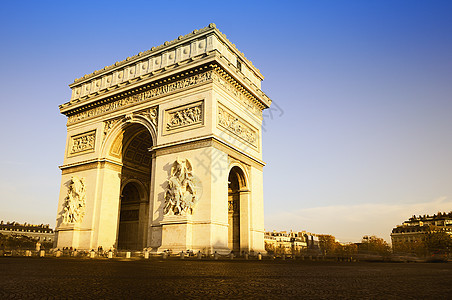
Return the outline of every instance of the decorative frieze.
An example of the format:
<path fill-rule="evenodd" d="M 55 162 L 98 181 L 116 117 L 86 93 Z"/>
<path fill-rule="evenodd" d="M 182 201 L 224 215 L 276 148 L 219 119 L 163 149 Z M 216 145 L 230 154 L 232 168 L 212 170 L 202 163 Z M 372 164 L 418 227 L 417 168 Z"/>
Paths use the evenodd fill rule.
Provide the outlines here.
<path fill-rule="evenodd" d="M 68 187 L 67 196 L 66 196 L 62 214 L 62 220 L 63 224 L 74 224 L 81 223 L 85 214 L 86 199 L 85 188 L 85 178 L 79 178 L 76 176 L 72 176 L 70 183 Z"/>
<path fill-rule="evenodd" d="M 212 73 L 212 81 L 218 84 L 222 87 L 241 103 L 251 112 L 257 116 L 262 117 L 262 113 L 263 107 L 258 105 L 251 99 L 245 95 L 241 92 L 240 92 L 238 88 L 223 77 L 224 75 L 216 72 Z M 226 76 L 231 77 L 227 75 L 226 75 Z"/>
<path fill-rule="evenodd" d="M 218 104 L 218 112 L 217 125 L 220 127 L 225 129 L 242 140 L 248 143 L 257 148 L 258 146 L 257 131 L 249 125 L 242 119 L 235 114 Z"/>
<path fill-rule="evenodd" d="M 181 128 L 183 128 L 200 124 L 201 126 L 203 123 L 203 101 L 199 101 L 194 103 L 180 107 L 165 111 L 166 117 L 165 123 L 166 131 L 172 131 Z"/>
<path fill-rule="evenodd" d="M 96 130 L 88 132 L 84 133 L 74 136 L 71 137 L 70 141 L 69 154 L 71 155 L 94 151 L 95 147 Z"/>
<path fill-rule="evenodd" d="M 100 115 L 104 113 L 114 111 L 127 105 L 144 101 L 153 98 L 161 96 L 199 84 L 201 84 L 211 80 L 212 72 L 211 70 L 206 72 L 198 74 L 179 80 L 139 93 L 113 101 L 85 111 L 68 116 L 68 124 L 71 124 L 92 117 Z"/>

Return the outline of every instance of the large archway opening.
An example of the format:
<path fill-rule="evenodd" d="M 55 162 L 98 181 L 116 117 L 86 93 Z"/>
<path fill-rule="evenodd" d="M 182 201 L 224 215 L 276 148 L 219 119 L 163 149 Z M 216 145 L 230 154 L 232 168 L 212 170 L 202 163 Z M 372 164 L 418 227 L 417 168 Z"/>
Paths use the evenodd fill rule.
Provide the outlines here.
<path fill-rule="evenodd" d="M 152 156 L 148 149 L 152 146 L 152 138 L 147 128 L 139 124 L 131 124 L 125 127 L 121 134 L 117 137 L 112 149 L 122 161 L 121 175 L 121 187 L 119 217 L 117 236 L 117 249 L 122 250 L 142 250 L 146 245 L 149 212 L 151 177 Z"/>
<path fill-rule="evenodd" d="M 239 254 L 241 249 L 240 210 L 241 191 L 246 187 L 245 177 L 242 170 L 238 167 L 233 167 L 229 173 L 228 182 L 228 247 L 237 255 Z"/>

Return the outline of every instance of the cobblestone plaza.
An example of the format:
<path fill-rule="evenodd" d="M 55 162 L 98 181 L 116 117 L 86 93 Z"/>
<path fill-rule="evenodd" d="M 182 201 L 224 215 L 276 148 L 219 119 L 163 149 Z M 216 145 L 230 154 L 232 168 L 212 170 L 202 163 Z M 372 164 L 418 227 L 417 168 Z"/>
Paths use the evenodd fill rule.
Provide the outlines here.
<path fill-rule="evenodd" d="M 0 299 L 172 299 L 176 298 L 191 299 L 285 299 L 290 298 L 327 299 L 345 299 L 349 298 L 362 299 L 447 299 L 452 291 L 452 263 L 361 263 L 266 260 L 236 260 L 232 261 L 159 259 L 143 260 L 125 260 L 50 258 L 10 258 L 0 258 Z"/>

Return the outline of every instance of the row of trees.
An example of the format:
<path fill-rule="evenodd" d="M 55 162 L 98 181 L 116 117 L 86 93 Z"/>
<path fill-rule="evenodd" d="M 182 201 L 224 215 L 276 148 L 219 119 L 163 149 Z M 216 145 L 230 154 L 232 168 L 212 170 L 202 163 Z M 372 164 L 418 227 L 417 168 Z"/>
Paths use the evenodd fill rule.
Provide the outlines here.
<path fill-rule="evenodd" d="M 420 256 L 427 256 L 435 254 L 443 254 L 448 255 L 452 253 L 452 236 L 443 231 L 433 231 L 426 233 L 424 241 L 410 242 L 406 242 L 395 244 L 392 249 L 384 239 L 373 236 L 364 236 L 361 243 L 343 245 L 337 242 L 334 236 L 330 235 L 319 235 L 319 246 L 323 255 L 332 256 L 351 256 L 354 254 L 362 254 L 388 256 L 393 253 L 404 254 L 414 254 Z"/>
<path fill-rule="evenodd" d="M 426 233 L 424 239 L 410 242 L 405 242 L 397 243 L 393 245 L 393 249 L 394 253 L 413 254 L 419 256 L 426 256 L 436 254 L 443 254 L 448 255 L 452 253 L 452 237 L 447 233 L 443 231 L 431 231 Z"/>
<path fill-rule="evenodd" d="M 26 249 L 27 250 L 34 249 L 36 246 L 37 240 L 27 236 L 21 235 L 16 235 L 12 236 L 6 235 L 0 233 L 0 250 L 16 250 L 20 249 L 22 250 Z M 53 243 L 51 242 L 40 242 L 41 244 L 41 248 L 44 249 L 48 249 L 52 248 Z"/>
<path fill-rule="evenodd" d="M 355 244 L 349 244 L 343 245 L 336 241 L 335 237 L 331 235 L 319 235 L 319 245 L 322 255 L 329 256 L 352 256 L 358 252 L 358 246 Z"/>

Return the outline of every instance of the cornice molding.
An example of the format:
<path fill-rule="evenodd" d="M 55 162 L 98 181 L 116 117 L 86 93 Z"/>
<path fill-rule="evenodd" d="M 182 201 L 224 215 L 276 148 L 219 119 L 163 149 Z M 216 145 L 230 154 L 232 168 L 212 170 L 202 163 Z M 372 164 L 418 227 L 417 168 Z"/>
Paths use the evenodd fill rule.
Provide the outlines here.
<path fill-rule="evenodd" d="M 203 65 L 211 63 L 219 64 L 245 88 L 262 102 L 264 106 L 270 107 L 271 101 L 260 88 L 263 77 L 260 73 L 232 43 L 212 23 L 209 26 L 200 30 L 196 30 L 191 33 L 142 53 L 77 79 L 71 84 L 72 94 L 70 101 L 60 105 L 60 112 L 67 115 L 67 112 L 79 107 L 108 98 L 135 88 L 162 80 L 187 71 L 191 71 Z"/>
<path fill-rule="evenodd" d="M 175 76 L 185 76 L 181 74 L 189 75 L 190 73 L 197 72 L 200 67 L 204 67 L 198 62 L 201 58 L 206 58 L 216 54 L 213 52 L 204 54 L 189 59 L 183 62 L 179 62 L 169 66 L 129 80 L 117 83 L 108 87 L 103 88 L 89 94 L 75 98 L 59 106 L 61 113 L 66 114 L 68 110 L 72 110 L 79 107 L 112 97 L 124 96 L 130 94 L 131 90 L 126 90 L 137 88 L 138 85 L 151 86 L 174 79 Z M 177 74 L 174 72 L 177 67 L 181 67 Z"/>
<path fill-rule="evenodd" d="M 67 125 L 70 125 L 125 108 L 138 103 L 145 103 L 174 93 L 210 83 L 214 83 L 232 95 L 238 102 L 246 107 L 252 113 L 261 118 L 263 109 L 267 108 L 271 104 L 263 102 L 265 94 L 259 96 L 256 91 L 252 92 L 249 88 L 240 83 L 235 77 L 230 75 L 221 64 L 215 63 L 211 63 L 207 65 L 202 65 L 197 68 L 189 70 L 146 84 L 137 87 L 108 97 L 78 105 L 74 107 L 69 103 L 60 111 L 68 117 Z"/>
<path fill-rule="evenodd" d="M 106 98 L 73 108 L 67 107 L 62 113 L 68 116 L 68 124 L 72 124 L 126 107 L 138 103 L 144 103 L 152 99 L 156 99 L 179 91 L 184 90 L 213 81 L 211 77 L 212 73 L 208 66 L 202 66 L 194 70 L 189 71 L 141 86 Z"/>
<path fill-rule="evenodd" d="M 111 160 L 105 159 L 89 159 L 91 160 L 81 161 L 76 163 L 68 164 L 60 166 L 59 167 L 61 170 L 63 175 L 86 170 L 92 169 L 101 168 L 105 166 L 108 166 L 114 169 L 121 169 L 123 165 L 120 163 Z"/>
<path fill-rule="evenodd" d="M 153 146 L 151 149 L 155 154 L 157 156 L 170 154 L 179 152 L 207 147 L 214 147 L 227 153 L 227 150 L 232 151 L 234 157 L 238 157 L 239 160 L 245 162 L 250 165 L 254 165 L 259 167 L 261 170 L 265 164 L 263 161 L 244 152 L 240 149 L 228 143 L 219 137 L 215 135 L 207 135 L 205 136 L 182 140 L 181 141 Z"/>

